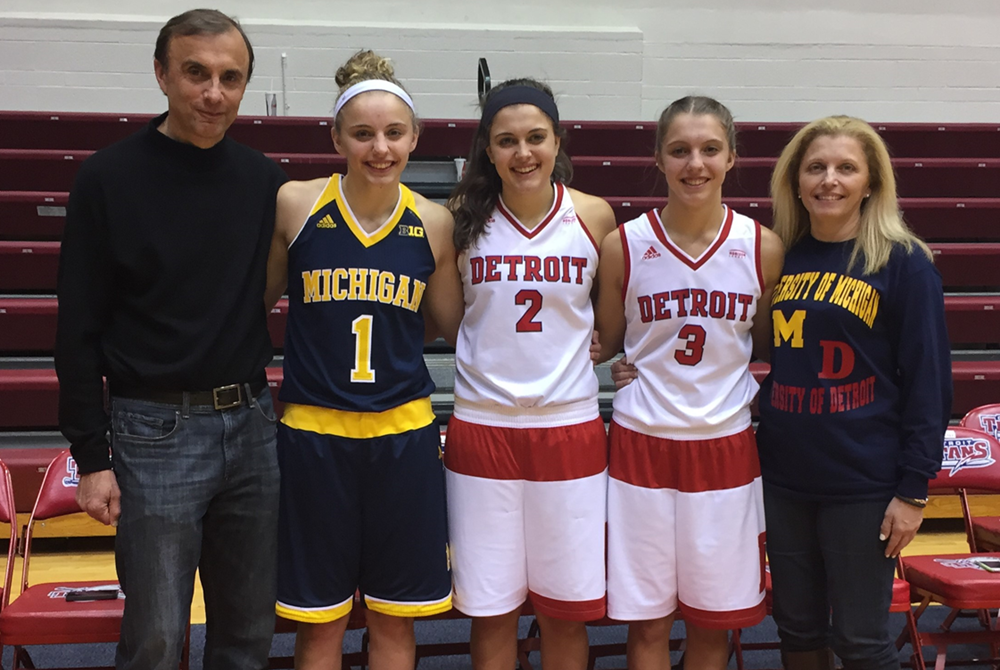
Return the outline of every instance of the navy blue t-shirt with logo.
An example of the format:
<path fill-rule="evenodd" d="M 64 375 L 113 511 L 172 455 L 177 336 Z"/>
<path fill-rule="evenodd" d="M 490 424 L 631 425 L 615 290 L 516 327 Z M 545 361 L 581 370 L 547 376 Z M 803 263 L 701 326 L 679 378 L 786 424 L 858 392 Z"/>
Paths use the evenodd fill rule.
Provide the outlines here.
<path fill-rule="evenodd" d="M 910 252 L 897 244 L 886 267 L 871 275 L 863 275 L 863 256 L 849 269 L 848 262 L 855 241 L 827 243 L 807 235 L 790 249 L 772 299 L 773 338 L 771 356 L 772 371 L 761 387 L 759 399 L 761 417 L 757 435 L 763 479 L 771 491 L 793 497 L 817 500 L 859 500 L 890 499 L 894 494 L 915 498 L 926 497 L 927 482 L 940 467 L 943 435 L 951 415 L 952 383 L 949 342 L 945 326 L 941 277 L 931 261 L 917 246 Z"/>

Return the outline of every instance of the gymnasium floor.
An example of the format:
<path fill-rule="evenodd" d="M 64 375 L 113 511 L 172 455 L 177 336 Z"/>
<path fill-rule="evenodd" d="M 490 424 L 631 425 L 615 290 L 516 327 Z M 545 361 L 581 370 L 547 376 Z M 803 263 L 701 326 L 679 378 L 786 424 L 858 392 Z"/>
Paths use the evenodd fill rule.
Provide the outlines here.
<path fill-rule="evenodd" d="M 69 540 L 38 540 L 31 561 L 31 579 L 32 583 L 64 580 L 116 580 L 112 538 L 76 538 Z M 962 553 L 968 550 L 960 519 L 929 519 L 904 554 L 909 555 L 951 553 Z M 191 619 L 192 623 L 199 624 L 205 622 L 204 605 L 200 585 L 196 583 Z M 12 591 L 12 600 L 20 591 L 21 558 L 17 558 L 15 564 L 14 583 Z"/>

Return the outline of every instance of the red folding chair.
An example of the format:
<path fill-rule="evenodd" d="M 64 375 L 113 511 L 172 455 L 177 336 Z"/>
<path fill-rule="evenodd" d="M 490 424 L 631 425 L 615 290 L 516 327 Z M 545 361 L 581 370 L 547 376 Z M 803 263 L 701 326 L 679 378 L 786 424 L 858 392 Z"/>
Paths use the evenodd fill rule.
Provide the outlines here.
<path fill-rule="evenodd" d="M 960 426 L 988 433 L 1000 441 L 1000 404 L 991 404 L 975 408 L 965 415 L 960 424 Z M 1000 517 L 995 516 L 991 517 L 971 517 L 971 532 L 976 542 L 976 546 L 979 551 L 996 552 L 1000 551 Z"/>
<path fill-rule="evenodd" d="M 114 642 L 119 640 L 124 601 L 122 593 L 109 600 L 87 600 L 93 592 L 106 593 L 119 587 L 116 581 L 61 581 L 30 585 L 29 573 L 34 526 L 37 522 L 80 512 L 75 496 L 79 480 L 76 464 L 67 449 L 57 456 L 47 467 L 23 540 L 23 560 L 20 595 L 0 613 L 0 641 L 14 647 L 13 669 L 35 667 L 26 648 L 33 645 L 51 645 Z M 181 668 L 187 670 L 188 644 L 186 640 Z M 71 600 L 81 596 L 84 600 Z"/>
<path fill-rule="evenodd" d="M 935 669 L 944 670 L 948 644 L 989 644 L 992 658 L 986 662 L 997 663 L 1000 646 L 1000 631 L 989 610 L 1000 607 L 1000 572 L 990 572 L 981 563 L 987 559 L 1000 559 L 1000 553 L 978 553 L 968 502 L 968 492 L 1000 493 L 1000 443 L 990 434 L 962 427 L 947 431 L 944 442 L 944 459 L 942 469 L 928 487 L 936 495 L 952 493 L 960 496 L 970 553 L 905 557 L 899 563 L 902 577 L 910 584 L 913 594 L 920 598 L 920 605 L 907 611 L 907 630 L 914 649 L 913 659 L 916 670 L 926 670 L 922 647 L 930 646 L 936 649 Z M 952 609 L 938 631 L 920 631 L 919 618 L 931 604 L 941 604 Z M 952 624 L 962 610 L 977 610 L 982 625 L 978 630 L 952 631 Z"/>
<path fill-rule="evenodd" d="M 7 560 L 4 571 L 4 578 L 0 600 L 0 615 L 9 603 L 17 545 L 17 527 L 16 508 L 9 470 L 4 463 L 0 460 L 0 522 L 9 524 L 10 528 L 9 533 Z M 0 656 L 2 653 L 4 640 L 0 636 Z"/>

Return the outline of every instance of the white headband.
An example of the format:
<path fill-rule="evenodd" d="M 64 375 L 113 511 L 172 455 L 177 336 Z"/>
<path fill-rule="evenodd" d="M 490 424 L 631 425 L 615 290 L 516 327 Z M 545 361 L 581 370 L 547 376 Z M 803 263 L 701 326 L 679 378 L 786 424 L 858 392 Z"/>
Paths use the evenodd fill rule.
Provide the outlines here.
<path fill-rule="evenodd" d="M 389 81 L 378 79 L 365 80 L 351 86 L 340 95 L 335 106 L 333 115 L 335 119 L 343 107 L 353 98 L 363 93 L 375 90 L 389 92 L 400 98 L 411 110 L 415 112 L 413 101 L 409 95 L 399 86 Z"/>

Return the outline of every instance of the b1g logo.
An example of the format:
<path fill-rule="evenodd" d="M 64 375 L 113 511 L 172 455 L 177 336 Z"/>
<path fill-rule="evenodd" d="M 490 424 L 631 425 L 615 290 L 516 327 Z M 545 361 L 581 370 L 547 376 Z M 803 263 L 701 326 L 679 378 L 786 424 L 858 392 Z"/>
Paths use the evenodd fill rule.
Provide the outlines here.
<path fill-rule="evenodd" d="M 944 442 L 942 469 L 950 469 L 949 475 L 953 475 L 961 469 L 970 468 L 981 468 L 988 467 L 994 464 L 995 460 L 992 456 L 989 441 L 982 439 L 966 437 L 962 438 L 946 438 Z"/>

